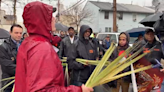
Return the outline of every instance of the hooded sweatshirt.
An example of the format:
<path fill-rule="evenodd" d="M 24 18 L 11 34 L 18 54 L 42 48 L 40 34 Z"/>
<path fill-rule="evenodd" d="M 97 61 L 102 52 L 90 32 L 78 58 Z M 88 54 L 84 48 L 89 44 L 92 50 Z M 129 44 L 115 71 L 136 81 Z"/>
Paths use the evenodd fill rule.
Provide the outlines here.
<path fill-rule="evenodd" d="M 118 45 L 114 52 L 113 51 L 112 55 L 110 59 L 113 61 L 114 60 L 124 52 L 129 46 L 129 42 L 130 38 L 128 34 L 125 32 L 121 32 L 123 33 L 120 33 L 118 40 L 120 38 L 121 34 L 125 34 L 127 39 L 126 40 L 127 42 L 124 46 L 120 46 L 119 42 Z M 117 81 L 115 81 L 117 80 L 113 81 L 109 83 L 108 83 L 110 87 L 112 87 L 116 88 L 117 86 Z M 129 75 L 124 77 L 123 78 L 124 82 L 131 82 L 131 76 Z M 128 67 L 121 72 L 122 73 L 132 70 L 130 68 L 130 67 Z"/>
<path fill-rule="evenodd" d="M 112 55 L 111 59 L 114 60 L 115 59 L 129 47 L 129 42 L 130 38 L 128 34 L 124 32 L 120 33 L 118 40 L 120 38 L 121 34 L 125 34 L 126 36 L 126 41 L 127 41 L 125 45 L 124 46 L 120 46 L 119 42 L 118 45 L 116 49 Z"/>
<path fill-rule="evenodd" d="M 54 40 L 56 42 L 53 38 L 51 34 L 51 27 L 52 13 L 53 9 L 52 6 L 47 5 L 43 3 L 36 1 L 38 2 L 33 2 L 26 5 L 24 9 L 23 15 L 24 23 L 30 36 L 24 40 L 19 49 L 17 57 L 16 77 L 15 82 L 15 88 L 14 92 L 82 92 L 82 91 L 81 87 L 72 86 L 66 87 L 64 87 L 64 80 L 63 69 L 59 58 L 52 46 L 51 43 Z"/>
<path fill-rule="evenodd" d="M 92 30 L 89 26 L 85 25 L 82 25 L 80 29 L 79 40 L 76 40 L 76 41 L 72 47 L 69 53 L 71 53 L 68 56 L 68 61 L 69 69 L 73 71 L 72 78 L 70 78 L 74 81 L 76 81 L 84 83 L 87 81 L 94 68 L 94 66 L 88 65 L 90 66 L 86 66 L 80 63 L 76 62 L 76 58 L 86 59 L 91 60 L 96 60 L 97 56 L 98 58 L 97 51 L 97 46 L 95 41 L 94 43 L 94 40 L 90 38 L 87 41 L 84 37 L 84 33 L 85 33 L 87 29 L 90 29 L 92 34 Z"/>

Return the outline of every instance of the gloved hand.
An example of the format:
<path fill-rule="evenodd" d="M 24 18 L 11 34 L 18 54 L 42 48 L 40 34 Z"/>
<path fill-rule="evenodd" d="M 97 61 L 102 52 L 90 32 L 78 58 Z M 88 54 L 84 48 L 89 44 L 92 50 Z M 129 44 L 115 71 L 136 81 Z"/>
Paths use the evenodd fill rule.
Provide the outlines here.
<path fill-rule="evenodd" d="M 152 65 L 153 63 L 153 68 L 158 68 L 162 69 L 163 67 L 161 63 L 156 59 L 154 59 Z"/>

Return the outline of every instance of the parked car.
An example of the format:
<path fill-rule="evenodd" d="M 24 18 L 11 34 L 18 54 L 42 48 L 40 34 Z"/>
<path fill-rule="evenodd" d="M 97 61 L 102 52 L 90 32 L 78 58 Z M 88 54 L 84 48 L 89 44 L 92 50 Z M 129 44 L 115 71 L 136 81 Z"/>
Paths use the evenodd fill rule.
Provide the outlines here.
<path fill-rule="evenodd" d="M 120 33 L 98 33 L 96 37 L 99 41 L 99 42 L 101 45 L 103 41 L 107 35 L 110 35 L 110 40 L 115 42 L 118 43 L 118 37 Z M 134 42 L 137 38 L 138 37 L 130 37 L 130 40 L 129 45 L 132 46 Z"/>

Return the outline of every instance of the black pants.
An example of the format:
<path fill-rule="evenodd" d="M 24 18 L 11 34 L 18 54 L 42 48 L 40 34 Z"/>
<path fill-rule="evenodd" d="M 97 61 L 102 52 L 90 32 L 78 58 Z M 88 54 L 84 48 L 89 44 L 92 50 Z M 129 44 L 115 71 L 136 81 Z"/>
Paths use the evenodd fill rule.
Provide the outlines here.
<path fill-rule="evenodd" d="M 3 90 L 5 91 L 2 92 L 11 92 L 13 88 L 13 85 L 15 84 L 11 84 L 10 86 Z"/>

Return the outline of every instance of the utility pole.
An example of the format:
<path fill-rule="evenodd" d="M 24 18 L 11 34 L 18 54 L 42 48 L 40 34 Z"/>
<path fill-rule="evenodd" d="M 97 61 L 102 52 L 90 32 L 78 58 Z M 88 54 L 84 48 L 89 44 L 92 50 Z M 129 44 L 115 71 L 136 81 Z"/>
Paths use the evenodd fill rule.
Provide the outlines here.
<path fill-rule="evenodd" d="M 60 21 L 60 0 L 58 0 L 58 21 Z"/>
<path fill-rule="evenodd" d="M 13 13 L 14 19 L 13 24 L 15 24 L 16 20 L 16 4 L 17 0 L 14 0 L 14 2 Z"/>
<path fill-rule="evenodd" d="M 117 4 L 116 0 L 113 0 L 113 32 L 117 32 Z"/>

